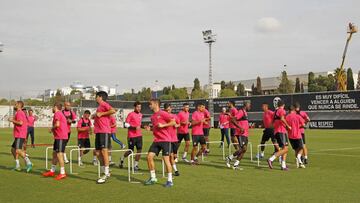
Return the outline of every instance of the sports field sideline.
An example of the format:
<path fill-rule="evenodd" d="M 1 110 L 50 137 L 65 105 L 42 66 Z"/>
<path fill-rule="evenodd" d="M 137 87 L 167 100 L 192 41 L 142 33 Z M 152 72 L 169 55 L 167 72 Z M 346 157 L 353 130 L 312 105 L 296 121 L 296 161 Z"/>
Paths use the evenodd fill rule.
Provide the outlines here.
<path fill-rule="evenodd" d="M 280 202 L 330 202 L 359 202 L 360 176 L 360 131 L 354 130 L 307 130 L 307 141 L 310 152 L 308 165 L 306 169 L 296 169 L 294 165 L 294 153 L 291 149 L 288 157 L 290 168 L 289 172 L 280 171 L 277 162 L 275 169 L 271 170 L 266 167 L 265 161 L 262 162 L 263 167 L 258 168 L 256 162 L 250 162 L 248 151 L 245 159 L 241 163 L 243 170 L 234 170 L 226 168 L 218 144 L 211 145 L 211 153 L 204 163 L 198 166 L 193 166 L 180 162 L 178 166 L 181 176 L 174 178 L 175 187 L 167 189 L 161 185 L 167 180 L 159 178 L 159 184 L 154 186 L 145 186 L 141 184 L 127 182 L 127 169 L 120 169 L 112 167 L 112 175 L 109 182 L 101 186 L 95 183 L 97 176 L 97 168 L 91 164 L 92 154 L 85 156 L 86 168 L 73 167 L 79 175 L 70 175 L 65 181 L 55 181 L 51 178 L 45 178 L 40 175 L 45 169 L 45 146 L 39 146 L 34 149 L 28 147 L 28 153 L 34 164 L 34 170 L 29 174 L 12 171 L 14 161 L 10 153 L 10 146 L 12 142 L 12 129 L 0 129 L 0 169 L 1 173 L 0 196 L 0 202 L 16 202 L 29 200 L 39 202 L 84 202 L 88 201 L 125 202 L 193 202 L 199 201 L 214 202 Z M 44 128 L 36 129 L 36 143 L 52 144 L 53 136 Z M 249 140 L 253 145 L 253 153 L 255 161 L 256 148 L 260 139 L 261 130 L 251 130 Z M 145 160 L 141 159 L 140 166 L 144 175 L 135 175 L 134 180 L 142 182 L 149 177 Z M 148 132 L 144 132 L 144 151 L 148 149 L 153 136 Z M 216 128 L 211 130 L 211 141 L 219 140 L 219 132 Z M 126 130 L 118 129 L 118 137 L 125 142 Z M 76 145 L 75 131 L 73 128 L 70 145 Z M 158 177 L 161 177 L 161 161 L 156 163 Z M 120 154 L 114 154 L 112 159 L 118 163 Z M 271 154 L 272 148 L 268 146 L 266 158 Z M 91 137 L 92 146 L 95 138 Z M 69 164 L 65 169 L 69 172 Z M 184 148 L 182 144 L 180 151 Z M 116 150 L 117 145 L 113 144 Z M 23 168 L 25 163 L 21 163 Z"/>

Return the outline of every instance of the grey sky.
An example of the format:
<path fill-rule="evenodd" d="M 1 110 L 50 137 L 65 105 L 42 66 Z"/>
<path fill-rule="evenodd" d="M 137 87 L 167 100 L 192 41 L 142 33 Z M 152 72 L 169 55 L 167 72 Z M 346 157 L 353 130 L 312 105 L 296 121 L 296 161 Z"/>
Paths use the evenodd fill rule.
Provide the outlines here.
<path fill-rule="evenodd" d="M 170 85 L 174 83 L 178 86 L 191 85 L 194 78 L 198 76 L 203 84 L 207 82 L 208 52 L 206 45 L 202 41 L 202 30 L 213 29 L 217 36 L 217 41 L 214 47 L 214 81 L 246 79 L 279 75 L 283 64 L 287 64 L 288 73 L 301 73 L 311 71 L 323 71 L 333 69 L 339 65 L 346 37 L 345 33 L 347 23 L 351 21 L 360 25 L 360 0 L 311 0 L 300 1 L 278 0 L 256 0 L 251 1 L 227 0 L 208 1 L 198 0 L 164 0 L 160 1 L 138 0 L 62 0 L 0 0 L 0 42 L 5 43 L 4 52 L 0 53 L 0 97 L 8 97 L 9 91 L 16 95 L 30 96 L 49 88 L 66 86 L 75 81 L 80 81 L 85 84 L 102 84 L 112 86 L 119 83 L 119 90 L 139 89 L 144 86 L 153 86 L 156 79 L 162 85 Z M 360 34 L 356 34 L 350 46 L 346 66 L 350 66 L 357 72 L 360 68 Z"/>

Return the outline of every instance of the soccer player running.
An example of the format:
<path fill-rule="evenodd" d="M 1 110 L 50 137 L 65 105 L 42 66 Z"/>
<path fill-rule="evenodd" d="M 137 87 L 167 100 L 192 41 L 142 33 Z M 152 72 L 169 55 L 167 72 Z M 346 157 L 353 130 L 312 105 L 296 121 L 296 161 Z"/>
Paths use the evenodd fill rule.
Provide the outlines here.
<path fill-rule="evenodd" d="M 234 122 L 230 122 L 229 125 L 230 131 L 230 135 L 232 143 L 234 144 L 234 147 L 237 151 L 238 149 L 238 144 L 237 146 L 238 141 L 235 135 L 236 127 L 233 123 Z M 236 107 L 235 106 L 235 102 L 233 101 L 229 101 L 228 104 L 229 113 L 227 114 L 230 116 L 230 120 L 233 120 L 237 114 L 238 111 Z"/>
<path fill-rule="evenodd" d="M 22 110 L 23 106 L 24 108 L 24 103 L 21 101 L 17 101 L 14 107 L 15 113 L 14 117 L 9 118 L 9 122 L 13 123 L 14 127 L 13 131 L 14 141 L 11 147 L 11 151 L 13 156 L 15 160 L 16 165 L 14 169 L 16 171 L 21 171 L 21 168 L 19 160 L 19 156 L 23 158 L 26 164 L 26 171 L 27 173 L 31 172 L 32 168 L 32 164 L 30 160 L 26 155 L 26 153 L 22 150 L 27 134 L 27 119 L 25 114 Z"/>
<path fill-rule="evenodd" d="M 304 126 L 304 121 L 302 117 L 298 115 L 295 109 L 295 108 L 294 104 L 290 107 L 290 111 L 286 118 L 287 123 L 291 126 L 291 130 L 288 130 L 290 144 L 295 151 L 295 156 L 297 168 L 305 168 L 305 166 L 302 161 L 301 157 L 303 153 L 303 142 L 302 137 L 301 130 Z"/>
<path fill-rule="evenodd" d="M 191 121 L 192 129 L 192 137 L 193 147 L 191 155 L 191 165 L 194 165 L 199 164 L 198 161 L 198 157 L 203 153 L 205 153 L 206 149 L 206 143 L 204 135 L 203 127 L 204 123 L 207 123 L 206 119 L 205 119 L 203 111 L 205 110 L 205 105 L 201 103 L 197 104 L 197 109 L 196 111 L 192 113 L 192 123 Z M 201 150 L 198 151 L 198 147 L 199 143 L 201 146 Z"/>
<path fill-rule="evenodd" d="M 286 165 L 286 159 L 288 151 L 288 139 L 287 130 L 291 130 L 291 126 L 287 123 L 285 116 L 286 116 L 285 105 L 283 101 L 279 101 L 278 103 L 278 107 L 275 111 L 274 114 L 274 129 L 275 137 L 277 141 L 279 147 L 279 151 L 278 151 L 268 159 L 268 164 L 270 169 L 273 169 L 273 161 L 277 158 L 281 156 L 282 158 L 281 165 L 281 169 L 287 171 L 288 169 Z"/>
<path fill-rule="evenodd" d="M 300 131 L 302 136 L 303 146 L 303 155 L 302 159 L 304 163 L 304 164 L 308 164 L 308 150 L 306 144 L 305 132 L 305 128 L 306 127 L 300 129 Z M 304 121 L 304 125 L 305 127 L 307 123 L 310 122 L 310 119 L 308 115 L 305 111 L 301 111 L 300 107 L 301 108 L 299 103 L 296 103 L 295 105 L 295 109 L 298 115 L 301 116 Z"/>
<path fill-rule="evenodd" d="M 31 139 L 31 147 L 34 148 L 35 148 L 35 143 L 34 145 L 35 140 L 35 136 L 34 125 L 37 120 L 37 117 L 33 114 L 33 110 L 31 109 L 29 109 L 28 112 L 27 121 L 28 123 L 27 138 L 26 140 L 28 140 L 28 136 L 30 135 Z"/>
<path fill-rule="evenodd" d="M 227 110 L 224 106 L 224 108 L 222 108 L 222 111 L 219 116 L 219 124 L 221 131 L 221 139 L 222 143 L 220 145 L 221 148 L 224 142 L 224 138 L 226 138 L 227 144 L 229 147 L 230 143 L 229 131 L 230 117 L 228 113 L 227 114 Z"/>
<path fill-rule="evenodd" d="M 71 134 L 71 124 L 75 124 L 76 122 L 76 114 L 75 112 L 71 110 L 71 106 L 70 102 L 64 102 L 64 110 L 63 108 L 62 112 L 66 118 L 67 122 L 68 130 L 68 138 L 67 142 L 69 142 Z M 66 164 L 69 163 L 66 153 L 64 151 L 64 161 Z"/>
<path fill-rule="evenodd" d="M 170 103 L 165 103 L 164 106 L 164 111 L 165 111 L 171 115 L 174 120 L 175 118 L 176 125 L 174 126 L 169 127 L 169 134 L 171 138 L 171 149 L 170 158 L 170 162 L 173 168 L 175 177 L 176 176 L 180 176 L 180 174 L 177 168 L 176 161 L 175 163 L 175 158 L 177 158 L 178 145 L 177 130 L 178 126 L 179 128 L 180 121 L 177 117 L 177 115 L 176 114 L 172 114 L 172 107 Z"/>
<path fill-rule="evenodd" d="M 243 108 L 239 109 L 238 113 L 234 119 L 232 119 L 233 124 L 237 127 L 236 130 L 235 135 L 237 138 L 239 145 L 239 149 L 232 154 L 227 157 L 227 161 L 226 165 L 230 168 L 231 166 L 231 162 L 236 156 L 236 160 L 233 166 L 233 169 L 239 169 L 240 162 L 242 159 L 247 150 L 249 131 L 249 127 L 248 116 L 247 111 L 249 111 L 251 107 L 251 106 L 250 102 L 245 102 Z"/>
<path fill-rule="evenodd" d="M 154 112 L 151 118 L 152 128 L 154 139 L 152 144 L 149 149 L 147 157 L 148 166 L 150 173 L 150 177 L 146 182 L 145 180 L 145 185 L 153 185 L 157 183 L 157 178 L 156 178 L 154 157 L 159 155 L 160 152 L 162 152 L 162 155 L 168 175 L 168 179 L 164 187 L 173 187 L 172 172 L 172 167 L 170 162 L 171 144 L 171 138 L 169 134 L 169 128 L 176 125 L 175 119 L 168 113 L 160 109 L 160 100 L 156 99 L 151 99 L 149 107 Z"/>
<path fill-rule="evenodd" d="M 183 161 L 188 163 L 189 162 L 187 159 L 187 154 L 189 150 L 190 146 L 190 142 L 189 127 L 190 124 L 189 119 L 189 105 L 188 103 L 184 103 L 183 106 L 182 111 L 179 112 L 177 116 L 180 122 L 180 126 L 179 126 L 177 131 L 178 143 L 178 147 L 179 149 L 182 141 L 183 140 L 185 140 L 185 145 L 183 154 L 182 159 Z"/>
<path fill-rule="evenodd" d="M 264 144 L 270 139 L 274 145 L 274 154 L 277 150 L 278 152 L 278 145 L 277 145 L 274 133 L 273 122 L 274 116 L 274 112 L 269 109 L 269 105 L 267 103 L 263 103 L 262 105 L 263 113 L 263 124 L 264 128 L 262 138 L 260 144 L 262 145 L 260 154 L 257 155 L 257 158 L 263 158 L 264 156 L 265 146 Z"/>
<path fill-rule="evenodd" d="M 79 160 L 80 166 L 83 166 L 82 157 L 90 151 L 88 150 L 84 150 L 84 148 L 90 148 L 91 146 L 90 142 L 89 135 L 92 134 L 92 128 L 91 130 L 92 124 L 90 118 L 91 113 L 90 112 L 89 110 L 85 110 L 85 111 L 82 117 L 78 122 L 77 124 L 78 138 L 78 145 L 81 150 Z"/>
<path fill-rule="evenodd" d="M 209 139 L 211 124 L 211 117 L 210 113 L 205 107 L 205 105 L 203 111 L 203 112 L 205 120 L 207 121 L 204 123 L 203 124 L 204 137 L 207 144 L 205 145 L 207 145 L 207 149 L 205 150 L 205 154 L 206 154 L 210 153 L 210 149 L 209 148 L 210 144 L 207 142 L 211 141 Z"/>
<path fill-rule="evenodd" d="M 106 102 L 108 97 L 108 93 L 101 91 L 96 93 L 96 102 L 99 103 L 95 114 L 91 115 L 94 120 L 94 132 L 96 137 L 95 140 L 95 144 L 96 154 L 104 172 L 104 175 L 100 177 L 97 181 L 98 184 L 104 184 L 110 176 L 109 167 L 109 150 L 111 147 L 111 133 L 110 120 L 110 116 L 117 112 L 110 104 Z"/>
<path fill-rule="evenodd" d="M 137 102 L 134 103 L 134 111 L 128 114 L 126 119 L 125 122 L 125 126 L 128 130 L 127 138 L 128 142 L 128 148 L 134 152 L 134 151 L 136 147 L 136 153 L 134 165 L 134 170 L 136 171 L 140 170 L 139 165 L 139 161 L 141 157 L 142 148 L 143 144 L 142 129 L 141 131 L 142 125 L 142 118 L 143 116 L 141 112 L 141 103 L 137 101 Z M 123 168 L 124 163 L 124 159 L 129 156 L 131 153 L 130 151 L 124 154 L 121 158 L 119 168 Z"/>
<path fill-rule="evenodd" d="M 65 172 L 64 154 L 67 143 L 68 137 L 68 131 L 67 120 L 66 118 L 61 111 L 62 109 L 62 104 L 60 103 L 56 103 L 53 107 L 53 113 L 54 113 L 52 125 L 53 127 L 48 132 L 53 133 L 54 137 L 53 152 L 52 165 L 50 171 L 44 172 L 42 175 L 45 177 L 55 177 L 56 166 L 59 162 L 60 168 L 60 174 L 58 174 L 55 178 L 55 180 L 60 180 L 66 178 L 67 176 Z"/>

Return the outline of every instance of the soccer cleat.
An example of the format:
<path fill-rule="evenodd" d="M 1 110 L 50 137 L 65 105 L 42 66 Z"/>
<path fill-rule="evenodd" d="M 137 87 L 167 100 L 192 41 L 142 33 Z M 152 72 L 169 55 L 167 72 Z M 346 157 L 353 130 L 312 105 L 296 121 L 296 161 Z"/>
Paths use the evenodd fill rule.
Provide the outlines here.
<path fill-rule="evenodd" d="M 97 180 L 97 184 L 102 184 L 106 183 L 107 179 L 111 176 L 109 175 L 104 175 L 102 176 Z"/>
<path fill-rule="evenodd" d="M 68 176 L 65 174 L 58 174 L 55 178 L 55 180 L 59 181 L 60 180 L 64 179 Z"/>
<path fill-rule="evenodd" d="M 189 163 L 189 159 L 188 161 L 185 156 L 184 158 L 183 156 L 182 161 L 183 161 L 187 163 Z"/>
<path fill-rule="evenodd" d="M 33 144 L 30 146 L 33 148 L 35 148 L 35 145 Z"/>
<path fill-rule="evenodd" d="M 179 171 L 175 171 L 174 176 L 180 176 L 180 175 Z"/>
<path fill-rule="evenodd" d="M 111 161 L 109 164 L 109 166 L 114 166 L 115 164 L 116 163 Z"/>
<path fill-rule="evenodd" d="M 285 167 L 281 167 L 281 170 L 286 171 L 290 170 L 289 169 L 287 166 Z"/>
<path fill-rule="evenodd" d="M 137 166 L 135 166 L 134 169 L 134 171 L 139 171 L 141 169 Z"/>
<path fill-rule="evenodd" d="M 256 155 L 256 158 L 260 159 L 264 158 L 264 155 L 260 153 Z"/>
<path fill-rule="evenodd" d="M 126 147 L 125 143 L 124 145 L 123 143 L 121 146 L 121 149 L 125 149 Z"/>
<path fill-rule="evenodd" d="M 270 169 L 273 169 L 273 165 L 271 160 L 266 161 L 268 162 L 268 165 Z"/>
<path fill-rule="evenodd" d="M 54 177 L 55 176 L 55 172 L 49 171 L 45 172 L 42 174 L 44 177 Z"/>
<path fill-rule="evenodd" d="M 67 164 L 69 163 L 69 160 L 64 160 L 64 163 Z"/>
<path fill-rule="evenodd" d="M 306 168 L 304 164 L 300 164 L 300 168 L 305 169 Z"/>
<path fill-rule="evenodd" d="M 168 188 L 173 187 L 173 182 L 169 181 L 167 181 L 165 185 L 164 183 L 164 187 Z"/>
<path fill-rule="evenodd" d="M 228 155 L 226 158 L 226 166 L 229 168 L 231 168 L 231 161 L 232 161 Z"/>
<path fill-rule="evenodd" d="M 124 166 L 123 167 L 124 161 L 120 161 L 119 168 L 123 168 Z"/>
<path fill-rule="evenodd" d="M 84 163 L 81 161 L 79 161 L 79 166 L 84 166 Z"/>
<path fill-rule="evenodd" d="M 21 167 L 16 167 L 12 169 L 14 171 L 21 172 L 22 168 L 21 170 Z"/>
<path fill-rule="evenodd" d="M 98 161 L 97 160 L 93 160 L 93 165 L 96 166 L 98 165 Z"/>
<path fill-rule="evenodd" d="M 25 154 L 26 157 L 30 157 L 29 154 Z"/>
<path fill-rule="evenodd" d="M 308 164 L 308 159 L 304 159 L 303 163 L 306 165 Z"/>
<path fill-rule="evenodd" d="M 153 185 L 157 183 L 157 179 L 155 178 L 152 178 L 148 179 L 148 180 L 144 182 L 144 185 L 148 186 L 149 185 Z"/>
<path fill-rule="evenodd" d="M 28 173 L 32 171 L 33 164 L 31 163 L 27 165 L 26 168 L 26 172 Z"/>

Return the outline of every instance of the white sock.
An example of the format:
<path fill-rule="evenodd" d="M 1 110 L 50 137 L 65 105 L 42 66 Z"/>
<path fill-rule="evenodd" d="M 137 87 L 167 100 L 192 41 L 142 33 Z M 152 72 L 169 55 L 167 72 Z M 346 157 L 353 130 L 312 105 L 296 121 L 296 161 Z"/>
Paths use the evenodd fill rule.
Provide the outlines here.
<path fill-rule="evenodd" d="M 113 161 L 112 160 L 112 156 L 109 156 L 109 162 Z"/>
<path fill-rule="evenodd" d="M 20 164 L 19 159 L 17 159 L 15 160 L 16 164 L 16 168 L 19 168 L 20 166 Z"/>
<path fill-rule="evenodd" d="M 65 152 L 63 156 L 64 157 L 64 161 L 67 161 L 67 159 L 68 161 L 67 156 Z"/>
<path fill-rule="evenodd" d="M 238 161 L 237 159 L 234 164 L 234 166 L 238 166 L 240 163 L 239 159 Z"/>
<path fill-rule="evenodd" d="M 303 164 L 301 160 L 301 158 L 302 154 L 298 154 L 297 157 L 297 161 L 301 164 Z"/>
<path fill-rule="evenodd" d="M 30 165 L 31 163 L 30 159 L 27 157 L 24 158 L 24 159 L 27 165 Z"/>
<path fill-rule="evenodd" d="M 229 158 L 232 160 L 234 157 L 232 153 L 230 156 L 229 154 Z"/>
<path fill-rule="evenodd" d="M 109 166 L 105 166 L 104 169 L 104 174 L 107 175 L 109 174 Z"/>
<path fill-rule="evenodd" d="M 139 162 L 137 161 L 134 162 L 135 167 L 137 167 Z"/>
<path fill-rule="evenodd" d="M 187 152 L 184 152 L 183 157 L 181 158 L 185 159 L 187 156 Z"/>
<path fill-rule="evenodd" d="M 168 173 L 168 181 L 171 182 L 172 182 L 172 173 Z"/>
<path fill-rule="evenodd" d="M 177 168 L 176 164 L 171 165 L 173 166 L 174 171 L 178 171 Z"/>
<path fill-rule="evenodd" d="M 52 165 L 50 170 L 51 172 L 55 172 L 56 170 L 56 165 Z"/>
<path fill-rule="evenodd" d="M 282 168 L 286 168 L 286 163 L 287 162 L 283 161 L 282 161 L 281 165 L 282 163 Z"/>
<path fill-rule="evenodd" d="M 78 158 L 80 162 L 82 161 L 82 157 L 81 156 L 79 157 Z"/>
<path fill-rule="evenodd" d="M 198 160 L 197 156 L 195 156 L 194 159 L 194 161 Z"/>
<path fill-rule="evenodd" d="M 155 179 L 156 177 L 156 175 L 155 170 L 151 170 L 150 173 L 151 179 Z"/>
<path fill-rule="evenodd" d="M 308 156 L 304 156 L 305 159 L 308 159 Z"/>
<path fill-rule="evenodd" d="M 60 174 L 63 174 L 61 175 L 65 174 L 65 167 L 61 167 L 60 170 Z"/>
<path fill-rule="evenodd" d="M 264 156 L 264 151 L 262 151 L 261 154 L 261 156 Z"/>
<path fill-rule="evenodd" d="M 276 157 L 274 154 L 273 156 L 271 156 L 269 160 L 272 161 L 273 161 L 277 158 Z"/>
<path fill-rule="evenodd" d="M 97 160 L 97 156 L 94 156 L 93 159 L 95 162 Z"/>

